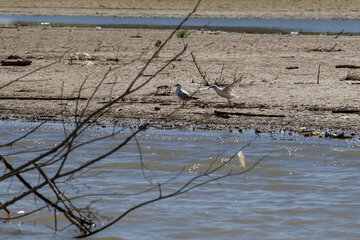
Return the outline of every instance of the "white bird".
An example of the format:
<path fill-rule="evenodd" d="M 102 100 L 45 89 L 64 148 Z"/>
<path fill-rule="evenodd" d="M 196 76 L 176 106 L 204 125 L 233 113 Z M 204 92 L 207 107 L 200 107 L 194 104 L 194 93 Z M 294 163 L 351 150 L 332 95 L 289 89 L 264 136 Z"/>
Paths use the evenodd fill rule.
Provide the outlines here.
<path fill-rule="evenodd" d="M 183 106 L 185 106 L 185 103 L 189 100 L 195 99 L 193 100 L 199 99 L 197 98 L 192 96 L 187 92 L 185 90 L 181 89 L 181 85 L 179 84 L 174 85 L 177 87 L 176 90 L 176 94 L 179 99 L 179 100 L 183 102 Z"/>
<path fill-rule="evenodd" d="M 230 108 L 231 107 L 231 103 L 230 99 L 239 97 L 235 95 L 231 92 L 233 91 L 235 87 L 238 87 L 242 80 L 242 77 L 239 77 L 241 78 L 235 81 L 231 84 L 230 84 L 224 88 L 223 89 L 215 85 L 214 85 L 208 88 L 210 89 L 214 89 L 215 91 L 219 96 L 227 99 L 229 103 Z"/>

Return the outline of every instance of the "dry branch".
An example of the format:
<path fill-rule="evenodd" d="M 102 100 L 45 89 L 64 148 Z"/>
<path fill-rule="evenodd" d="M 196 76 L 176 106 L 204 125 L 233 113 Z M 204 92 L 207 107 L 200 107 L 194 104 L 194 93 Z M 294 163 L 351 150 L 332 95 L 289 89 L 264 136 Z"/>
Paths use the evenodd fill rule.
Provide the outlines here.
<path fill-rule="evenodd" d="M 288 70 L 300 69 L 299 68 L 298 66 L 297 66 L 290 66 L 285 68 Z"/>
<path fill-rule="evenodd" d="M 358 109 L 334 109 L 333 108 L 332 113 L 339 113 L 354 114 L 360 114 L 360 110 Z"/>
<path fill-rule="evenodd" d="M 342 29 L 335 37 L 336 40 L 344 31 L 344 29 Z"/>
<path fill-rule="evenodd" d="M 45 202 L 45 203 L 61 212 L 74 224 L 81 230 L 84 232 L 86 232 L 81 223 L 83 220 L 77 217 L 70 211 L 68 211 L 62 208 L 55 203 L 53 202 L 42 194 L 37 191 L 37 189 L 33 188 L 20 174 L 16 174 L 16 176 L 24 185 L 26 187 L 38 197 Z M 10 163 L 4 158 L 0 155 L 0 159 L 2 163 L 6 166 L 6 168 L 12 171 L 14 170 L 14 169 Z M 6 207 L 10 204 L 4 204 L 0 207 L 6 210 Z"/>
<path fill-rule="evenodd" d="M 0 100 L 26 100 L 43 101 L 73 101 L 84 100 L 88 100 L 88 98 L 80 97 L 25 97 L 17 96 L 13 97 L 9 96 L 2 96 L 1 98 L 0 96 Z"/>
<path fill-rule="evenodd" d="M 200 69 L 197 63 L 194 55 L 193 54 L 192 52 L 191 54 L 192 58 L 195 65 L 198 71 L 204 82 L 205 87 L 206 86 L 210 86 L 210 84 L 208 80 L 207 80 L 205 75 Z"/>
<path fill-rule="evenodd" d="M 225 64 L 223 62 L 222 66 L 219 79 L 215 81 L 215 85 L 222 86 L 226 86 L 227 84 L 225 83 L 222 74 L 223 76 L 223 72 Z M 234 76 L 234 82 L 236 77 L 236 72 Z"/>
<path fill-rule="evenodd" d="M 224 117 L 228 115 L 242 116 L 255 117 L 270 117 L 279 118 L 283 118 L 286 116 L 284 115 L 268 114 L 264 114 L 248 113 L 230 112 L 219 111 L 215 110 L 214 113 L 216 116 L 220 116 Z"/>
<path fill-rule="evenodd" d="M 321 83 L 320 82 L 320 72 L 321 64 L 319 64 L 318 67 L 317 80 L 317 84 Z"/>
<path fill-rule="evenodd" d="M 36 130 L 42 126 L 45 122 L 40 123 L 38 126 L 37 126 L 22 136 L 8 143 L 1 145 L 0 144 L 0 149 L 1 147 L 10 146 L 21 140 L 25 138 L 36 131 Z"/>
<path fill-rule="evenodd" d="M 204 172 L 200 172 L 171 193 L 164 193 L 163 188 L 165 184 L 173 183 L 183 172 L 183 170 L 169 180 L 161 183 L 153 184 L 150 177 L 145 173 L 146 167 L 143 161 L 140 145 L 136 140 L 138 133 L 145 130 L 149 127 L 148 123 L 143 124 L 111 148 L 98 155 L 90 156 L 76 165 L 67 165 L 72 153 L 84 146 L 120 133 L 121 131 L 115 132 L 115 125 L 113 133 L 109 134 L 104 137 L 98 137 L 84 142 L 82 137 L 90 125 L 125 97 L 145 86 L 174 61 L 180 57 L 188 49 L 186 45 L 165 62 L 152 74 L 144 80 L 144 73 L 159 53 L 166 45 L 174 35 L 196 10 L 200 3 L 198 0 L 194 8 L 181 23 L 177 26 L 163 43 L 144 65 L 125 90 L 117 97 L 111 100 L 95 110 L 85 114 L 99 89 L 103 85 L 109 74 L 139 59 L 140 57 L 117 68 L 109 69 L 103 76 L 89 98 L 81 98 L 81 92 L 87 79 L 84 80 L 78 91 L 77 97 L 42 98 L 26 97 L 4 97 L 0 99 L 7 100 L 4 98 L 24 100 L 47 100 L 76 101 L 75 116 L 81 116 L 75 118 L 75 128 L 68 131 L 63 120 L 64 138 L 52 148 L 39 153 L 31 159 L 22 159 L 20 166 L 13 167 L 5 158 L 0 155 L 1 160 L 8 171 L 0 176 L 0 182 L 15 176 L 27 189 L 6 202 L 0 205 L 0 209 L 7 210 L 7 207 L 32 194 L 54 212 L 55 232 L 57 228 L 57 212 L 61 212 L 71 224 L 82 232 L 81 237 L 89 236 L 106 229 L 120 220 L 129 213 L 141 207 L 163 199 L 179 196 L 205 184 L 228 177 L 246 173 L 252 169 L 265 158 L 259 160 L 245 170 L 236 172 L 228 171 L 224 173 L 219 173 L 238 153 L 233 154 L 227 161 L 220 161 L 220 165 L 215 159 Z M 80 177 L 98 162 L 117 152 L 134 138 L 137 145 L 141 164 L 142 177 L 147 180 L 150 186 L 140 193 L 145 193 L 155 190 L 159 191 L 158 197 L 145 201 L 127 210 L 119 216 L 95 230 L 91 229 L 93 220 L 88 213 L 84 218 L 82 210 L 77 208 L 72 202 L 77 196 L 70 198 L 65 193 L 65 189 L 61 189 L 61 183 L 71 185 L 70 180 Z M 37 69 L 0 87 L 4 88 L 17 81 L 60 61 L 62 57 L 57 61 Z M 33 186 L 25 178 L 30 174 L 38 174 L 38 182 Z M 12 146 L 15 142 L 20 141 L 38 129 L 38 126 L 23 136 L 11 142 L 5 146 Z M 87 101 L 84 108 L 80 110 L 78 103 L 81 99 Z M 41 194 L 50 189 L 51 197 Z M 54 173 L 50 176 L 45 170 L 52 169 Z M 242 147 L 248 147 L 252 142 Z M 171 116 L 170 112 L 167 117 Z M 278 115 L 275 117 L 283 117 Z"/>
<path fill-rule="evenodd" d="M 12 59 L 6 59 L 8 60 L 3 60 L 1 61 L 1 65 L 6 66 L 26 66 L 31 64 L 32 62 L 32 61 L 25 59 L 20 59 L 16 60 Z"/>
<path fill-rule="evenodd" d="M 200 173 L 192 178 L 177 189 L 170 193 L 165 195 L 162 194 L 161 188 L 162 184 L 158 184 L 157 187 L 159 191 L 159 196 L 148 201 L 143 202 L 130 208 L 118 217 L 109 223 L 102 227 L 90 233 L 85 234 L 77 236 L 76 238 L 81 238 L 90 236 L 105 229 L 106 229 L 122 219 L 123 218 L 130 213 L 142 207 L 150 204 L 156 202 L 181 195 L 193 190 L 199 187 L 212 182 L 216 182 L 221 179 L 232 176 L 242 175 L 250 171 L 266 158 L 266 156 L 258 160 L 248 168 L 244 170 L 239 172 L 235 172 L 229 171 L 223 174 L 211 176 L 216 173 L 223 168 L 237 157 L 238 151 L 236 153 L 229 157 L 227 161 L 223 161 L 217 166 L 213 166 L 217 162 L 217 158 L 210 165 L 203 173 Z M 252 144 L 257 138 L 256 136 L 252 141 L 242 147 L 239 151 L 241 151 Z M 175 177 L 173 180 L 177 179 Z M 170 183 L 171 181 L 167 182 Z"/>
<path fill-rule="evenodd" d="M 356 69 L 360 68 L 360 66 L 348 64 L 343 64 L 339 65 L 336 65 L 335 68 L 343 68 Z"/>

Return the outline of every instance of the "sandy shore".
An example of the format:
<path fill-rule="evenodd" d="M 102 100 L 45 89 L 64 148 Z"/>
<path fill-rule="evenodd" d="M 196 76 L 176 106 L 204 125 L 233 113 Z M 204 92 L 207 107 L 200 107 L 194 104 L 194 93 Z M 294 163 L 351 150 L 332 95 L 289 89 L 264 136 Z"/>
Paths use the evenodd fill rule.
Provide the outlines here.
<path fill-rule="evenodd" d="M 106 115 L 111 119 L 135 119 L 159 121 L 172 112 L 171 121 L 175 123 L 220 124 L 238 126 L 270 125 L 275 126 L 303 126 L 321 128 L 330 128 L 359 129 L 359 114 L 350 114 L 332 113 L 332 110 L 341 108 L 358 109 L 360 105 L 360 86 L 357 81 L 340 81 L 348 74 L 349 70 L 334 67 L 339 64 L 358 64 L 360 47 L 358 36 L 341 36 L 337 38 L 333 36 L 311 35 L 304 36 L 257 34 L 217 34 L 209 32 L 191 32 L 187 39 L 173 38 L 151 65 L 141 80 L 145 80 L 183 48 L 183 41 L 189 45 L 184 55 L 167 67 L 145 87 L 127 97 L 124 102 L 119 103 Z M 171 31 L 165 30 L 115 29 L 91 29 L 24 27 L 22 28 L 2 28 L 2 59 L 11 54 L 16 54 L 32 60 L 32 64 L 24 67 L 1 66 L 0 82 L 2 86 L 22 76 L 59 59 L 65 54 L 60 62 L 21 79 L 1 89 L 1 114 L 19 114 L 58 117 L 64 109 L 67 116 L 72 115 L 75 110 L 75 101 L 69 101 L 65 110 L 65 102 L 44 100 L 8 100 L 4 97 L 76 97 L 82 83 L 86 80 L 80 96 L 89 98 L 99 82 L 110 68 L 119 68 L 112 71 L 98 90 L 91 104 L 91 110 L 108 101 L 113 97 L 122 93 L 156 49 L 155 42 L 159 39 L 164 41 Z M 200 99 L 189 103 L 181 109 L 173 89 L 169 96 L 154 96 L 158 86 L 181 83 L 186 90 L 191 92 L 204 87 L 203 81 L 190 55 L 192 51 L 200 67 L 211 83 L 219 78 L 223 64 L 223 79 L 228 83 L 232 82 L 234 73 L 244 75 L 244 80 L 237 92 L 240 98 L 235 100 L 236 106 L 232 109 L 227 107 L 227 101 L 217 96 L 213 90 L 201 91 L 195 95 Z M 285 118 L 233 116 L 222 118 L 214 115 L 214 110 L 233 112 L 242 112 L 285 115 Z M 68 59 L 78 52 L 85 52 L 93 56 L 95 60 L 85 61 Z M 330 48 L 336 44 L 335 51 L 328 52 L 308 51 L 319 47 Z M 319 63 L 321 64 L 320 83 L 316 84 Z M 298 69 L 286 69 L 290 67 L 298 67 Z M 111 60 L 118 58 L 118 62 Z"/>
<path fill-rule="evenodd" d="M 151 64 L 140 80 L 145 81 L 183 48 L 184 43 L 189 44 L 186 52 L 166 68 L 143 88 L 113 106 L 104 117 L 109 120 L 141 120 L 179 125 L 186 124 L 193 124 L 247 127 L 265 126 L 290 128 L 307 127 L 317 129 L 349 129 L 353 131 L 360 131 L 359 113 L 332 113 L 338 109 L 353 110 L 360 110 L 360 88 L 359 81 L 340 81 L 349 74 L 360 74 L 359 71 L 340 68 L 335 68 L 336 65 L 347 64 L 359 65 L 360 41 L 359 36 L 294 35 L 252 34 L 222 34 L 211 32 L 190 32 L 187 38 L 179 38 L 175 36 Z M 113 69 L 98 89 L 89 106 L 89 110 L 102 106 L 111 99 L 121 94 L 156 50 L 155 43 L 158 40 L 164 41 L 170 34 L 168 30 L 120 29 L 25 27 L 1 27 L 0 59 L 4 59 L 12 53 L 31 60 L 32 64 L 28 66 L 0 66 L 0 111 L 3 119 L 9 116 L 33 116 L 37 118 L 54 118 L 74 115 L 77 108 L 76 101 L 52 100 L 48 98 L 76 98 L 81 87 L 81 97 L 89 99 L 106 72 Z M 219 79 L 222 71 L 222 80 L 228 83 L 232 82 L 235 74 L 244 76 L 244 80 L 237 92 L 239 98 L 235 100 L 235 108 L 228 108 L 226 100 L 217 96 L 213 90 L 206 90 L 196 93 L 198 100 L 189 102 L 185 108 L 181 108 L 173 87 L 169 95 L 155 95 L 158 86 L 181 83 L 186 91 L 192 92 L 204 86 L 203 81 L 189 53 L 193 53 L 201 69 L 211 83 Z M 58 4 L 71 8 L 73 3 L 80 13 L 84 8 L 91 16 L 92 10 L 100 8 L 96 1 L 85 9 L 84 1 L 55 1 L 46 1 L 39 6 L 33 1 L 25 1 L 15 11 L 16 3 L 0 1 L 2 13 L 23 13 L 21 9 L 33 14 L 36 8 L 40 15 L 54 7 L 60 15 L 62 10 Z M 198 14 L 208 11 L 215 16 L 220 16 L 214 9 L 225 12 L 230 9 L 242 8 L 231 1 L 222 1 L 224 8 L 217 6 L 215 1 L 209 1 L 209 5 L 202 3 Z M 232 113 L 244 113 L 274 115 L 284 115 L 284 117 L 263 117 L 228 115 L 215 116 L 214 110 Z M 112 8 L 118 9 L 129 8 L 130 5 L 115 6 L 113 1 L 104 2 L 103 11 L 110 13 Z M 69 60 L 74 54 L 84 52 L 92 56 L 92 61 Z M 190 9 L 195 1 L 182 1 L 184 13 Z M 283 5 L 279 5 L 272 10 L 263 10 L 269 14 L 276 14 Z M 159 1 L 156 10 L 167 11 L 163 1 Z M 26 76 L 24 75 L 59 60 L 59 62 Z M 179 5 L 170 0 L 166 6 L 172 6 L 178 12 Z M 255 11 L 262 1 L 252 1 L 256 6 L 248 6 Z M 330 7 L 336 9 L 335 1 L 328 0 Z M 86 106 L 86 101 L 81 99 L 79 108 Z M 343 10 L 350 12 L 350 6 L 344 4 Z M 317 85 L 318 68 L 321 63 L 319 82 Z M 142 14 L 137 4 L 133 11 Z M 154 1 L 144 1 L 144 5 L 154 3 Z M 277 1 L 268 2 L 275 6 Z M 353 4 L 355 10 L 360 4 Z M 317 0 L 311 7 L 316 8 Z M 284 4 L 292 1 L 280 1 Z M 287 11 L 294 12 L 290 7 Z"/>
<path fill-rule="evenodd" d="M 197 0 L 146 0 L 138 1 L 134 0 L 122 1 L 106 0 L 96 1 L 80 0 L 76 1 L 64 0 L 45 0 L 41 1 L 29 0 L 20 0 L 14 1 L 0 0 L 0 14 L 62 15 L 88 15 L 111 16 L 131 16 L 184 17 L 194 6 Z M 360 1 L 356 0 L 303 0 L 299 1 L 289 0 L 202 0 L 197 12 L 195 13 L 194 17 L 206 17 L 263 18 L 331 18 L 344 19 L 359 18 L 360 6 Z"/>

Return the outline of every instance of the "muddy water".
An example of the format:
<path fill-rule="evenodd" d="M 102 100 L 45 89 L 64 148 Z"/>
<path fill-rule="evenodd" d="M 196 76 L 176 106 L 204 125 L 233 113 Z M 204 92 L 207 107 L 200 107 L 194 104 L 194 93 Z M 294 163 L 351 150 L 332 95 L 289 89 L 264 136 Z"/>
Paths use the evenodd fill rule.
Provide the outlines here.
<path fill-rule="evenodd" d="M 247 167 L 262 158 L 266 157 L 257 167 L 248 173 L 223 179 L 200 187 L 184 195 L 151 204 L 135 211 L 113 226 L 89 239 L 153 239 L 360 239 L 360 143 L 358 138 L 350 140 L 325 139 L 316 137 L 306 138 L 302 136 L 278 133 L 273 135 L 263 133 L 249 146 L 243 150 Z M 98 219 L 98 226 L 120 215 L 127 209 L 143 201 L 156 197 L 159 193 L 158 189 L 132 196 L 151 187 L 149 180 L 153 183 L 163 183 L 173 179 L 169 184 L 163 185 L 162 195 L 176 190 L 192 177 L 204 170 L 217 158 L 227 157 L 257 137 L 252 130 L 242 132 L 236 131 L 172 130 L 150 129 L 139 134 L 137 138 L 145 167 L 145 178 L 140 167 L 139 147 L 134 140 L 119 151 L 88 169 L 81 176 L 77 176 L 68 184 L 58 184 L 70 197 L 87 194 L 83 198 L 73 201 L 79 207 L 86 207 L 91 201 L 91 206 Z M 34 215 L 6 223 L 0 222 L 0 239 L 67 239 L 78 234 L 71 227 L 66 229 L 62 218 L 57 219 L 59 228 L 65 228 L 55 233 L 51 229 L 54 225 L 53 213 L 45 208 Z M 15 167 L 38 154 L 30 151 L 36 150 L 49 149 L 62 140 L 64 136 L 63 125 L 56 123 L 47 123 L 37 131 L 10 148 L 0 148 L 2 153 Z M 121 142 L 132 130 L 125 129 L 119 134 L 96 143 L 89 144 L 70 155 L 65 170 L 70 169 L 107 151 Z M 0 122 L 0 144 L 6 143 L 22 135 L 37 125 L 33 123 L 11 122 Z M 25 190 L 21 184 L 13 179 L 0 182 L 0 199 L 3 203 Z M 44 206 L 33 197 L 29 197 L 8 208 L 16 215 Z M 113 129 L 109 127 L 94 126 L 88 129 L 79 141 L 85 141 L 111 133 Z M 229 170 L 238 171 L 242 168 L 237 160 L 218 173 L 222 174 Z M 38 174 L 24 174 L 25 178 L 34 184 L 38 183 Z M 44 188 L 41 193 L 50 196 L 51 191 Z M 67 133 L 72 129 L 73 125 L 65 125 Z M 45 170 L 50 174 L 56 170 L 49 168 Z M 4 167 L 0 166 L 0 172 L 4 173 Z"/>

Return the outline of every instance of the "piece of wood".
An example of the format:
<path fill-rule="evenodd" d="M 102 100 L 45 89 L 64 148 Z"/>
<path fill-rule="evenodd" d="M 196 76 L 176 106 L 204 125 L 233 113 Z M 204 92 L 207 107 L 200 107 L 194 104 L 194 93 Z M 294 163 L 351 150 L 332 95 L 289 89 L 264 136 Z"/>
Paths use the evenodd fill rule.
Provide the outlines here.
<path fill-rule="evenodd" d="M 57 101 L 61 100 L 66 101 L 83 100 L 88 100 L 88 98 L 78 97 L 19 97 L 7 97 L 3 96 L 5 97 L 0 97 L 0 100 L 40 100 L 51 101 L 55 100 Z"/>
<path fill-rule="evenodd" d="M 25 59 L 6 59 L 1 61 L 1 65 L 6 66 L 26 66 L 31 64 L 32 62 L 32 61 Z"/>
<path fill-rule="evenodd" d="M 353 65 L 347 64 L 343 64 L 341 65 L 336 65 L 335 68 L 345 68 L 356 69 L 360 68 L 360 66 Z"/>
<path fill-rule="evenodd" d="M 290 66 L 285 68 L 288 70 L 299 69 L 299 67 L 297 66 Z"/>
<path fill-rule="evenodd" d="M 320 70 L 321 64 L 319 64 L 318 69 L 317 80 L 317 84 L 319 84 L 320 78 Z"/>
<path fill-rule="evenodd" d="M 229 118 L 230 118 L 229 114 L 225 112 L 214 111 L 215 116 L 222 118 L 228 119 Z"/>
<path fill-rule="evenodd" d="M 266 114 L 248 113 L 231 112 L 227 112 L 219 111 L 215 110 L 214 113 L 215 115 L 220 116 L 233 115 L 240 116 L 257 117 L 268 117 L 283 118 L 286 116 L 284 115 L 270 114 Z"/>
<path fill-rule="evenodd" d="M 356 109 L 334 109 L 333 108 L 332 113 L 346 113 L 351 114 L 355 113 L 356 114 L 360 114 L 360 110 Z"/>

